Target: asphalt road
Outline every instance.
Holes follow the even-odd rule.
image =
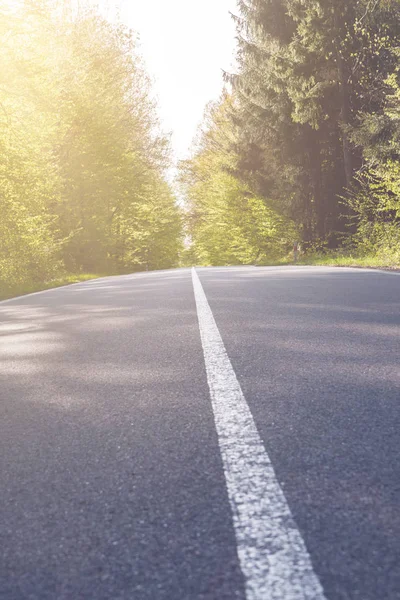
[[[353,269],[240,267],[197,270],[198,285],[189,269],[100,279],[0,303],[0,600],[20,600],[398,600],[400,594],[400,274]]]

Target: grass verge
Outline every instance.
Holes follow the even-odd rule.
[[[394,257],[382,257],[378,255],[350,256],[338,253],[326,254],[318,254],[303,256],[298,262],[298,264],[305,265],[313,265],[345,267],[351,267],[393,269],[393,270],[400,269],[400,264]]]
[[[333,253],[311,253],[300,257],[296,264],[307,266],[324,266],[347,267],[369,268],[395,270],[400,270],[400,262],[395,255],[383,257],[379,255],[370,254],[361,256],[348,255],[339,252]],[[262,261],[256,266],[275,266],[294,265],[292,253],[290,255],[281,260],[275,261]]]
[[[105,276],[100,274],[70,274],[65,276],[44,282],[38,283],[24,283],[0,289],[0,300],[3,300],[25,295],[31,293],[64,286],[89,280]]]

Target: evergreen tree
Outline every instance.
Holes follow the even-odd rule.
[[[241,178],[254,183],[262,196],[274,196],[284,212],[301,224],[305,240],[328,237],[336,231],[343,231],[345,223],[340,217],[340,198],[352,188],[356,174],[361,165],[362,153],[352,141],[351,133],[362,111],[380,111],[385,103],[387,88],[384,82],[396,65],[389,46],[399,44],[398,1],[324,0],[244,0],[239,3],[240,16],[237,20],[239,35],[239,74],[229,77],[240,106],[237,114],[242,130],[241,155]]]

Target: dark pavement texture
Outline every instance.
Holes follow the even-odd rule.
[[[0,598],[7,600],[182,600],[187,599],[244,600],[244,591],[204,367],[190,269],[102,279],[0,303],[0,549]],[[201,269],[197,270],[230,358],[328,600],[400,600],[400,275],[349,269],[307,268],[254,268]]]

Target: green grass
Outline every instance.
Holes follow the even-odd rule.
[[[316,253],[308,256],[301,257],[297,264],[304,265],[313,265],[345,267],[381,268],[388,269],[400,269],[400,264],[393,256],[383,257],[376,255],[370,255],[358,256],[346,255],[338,253],[326,254],[320,254]]]
[[[64,286],[97,278],[104,276],[99,274],[70,274],[44,282],[38,283],[23,283],[5,288],[0,289],[0,300],[12,298],[25,295],[31,293]]]
[[[378,254],[352,255],[339,252],[312,253],[301,256],[297,262],[298,265],[321,266],[351,267],[368,268],[395,269],[400,269],[400,261],[397,253],[388,253],[383,256]],[[263,260],[258,263],[258,266],[281,266],[294,264],[292,253],[281,260],[271,261]]]

